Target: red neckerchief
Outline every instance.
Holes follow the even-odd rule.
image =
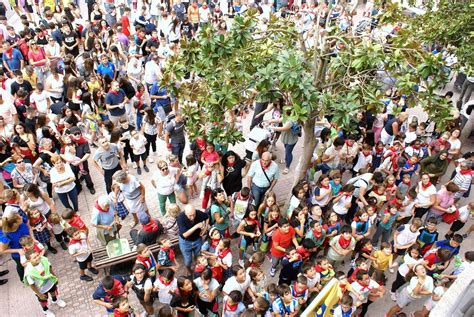
[[[341,248],[346,249],[348,248],[352,240],[352,237],[348,240],[344,238],[342,234],[341,234],[339,239],[338,242],[341,247]]]
[[[265,167],[260,159],[260,164],[262,168],[262,169],[266,170],[271,166],[271,162],[268,166]]]
[[[254,224],[258,227],[259,227],[259,223],[258,220],[249,218],[244,219],[247,221],[245,222],[252,224],[250,225],[254,225]]]
[[[11,59],[12,57],[13,47],[11,47],[4,52],[6,54],[7,58],[7,59]]]
[[[89,142],[86,140],[88,139],[84,138],[85,137],[81,135],[78,139],[73,139],[73,143],[74,142],[79,145],[81,145]]]
[[[222,259],[226,257],[226,255],[227,255],[231,252],[230,248],[225,248],[227,249],[220,249],[218,252],[218,258]]]
[[[147,232],[156,232],[159,228],[154,219],[151,219],[149,223],[148,224],[142,225],[142,229]]]
[[[424,186],[423,182],[421,182],[421,186],[423,190],[427,190],[432,184],[433,183],[429,182],[425,185]]]
[[[223,276],[223,270],[221,266],[213,266],[215,267],[211,267],[212,274],[213,278],[217,280],[220,284],[222,282]]]
[[[236,304],[231,305],[228,303],[228,299],[225,304],[224,311],[226,311],[233,312],[237,310],[238,306],[239,303],[234,303]]]
[[[330,189],[330,185],[329,184],[326,186],[322,184],[321,183],[321,188],[323,188],[327,190]]]
[[[348,140],[346,140],[345,143],[348,148],[350,148],[354,145],[350,145]]]
[[[70,241],[70,243],[68,244],[72,245],[78,243],[83,243],[81,242],[85,239],[80,238],[82,239],[75,239],[71,238]]]
[[[420,149],[420,145],[412,145],[412,148],[418,150]]]
[[[366,248],[362,248],[361,251],[363,253],[370,255],[372,251],[371,249]]]
[[[174,261],[175,257],[175,253],[173,249],[169,247],[167,248],[161,247],[161,250],[168,254],[168,256],[170,260],[170,261]]]
[[[348,192],[344,192],[343,195],[343,196],[348,197],[352,196],[352,193]]]
[[[144,257],[140,255],[137,255],[137,257],[136,262],[137,262],[144,265],[145,266],[147,270],[151,268],[152,264],[152,259],[151,261],[150,257]]]
[[[303,259],[308,259],[311,254],[311,252],[310,252],[303,247],[304,246],[299,246],[297,250],[297,253],[302,256]]]
[[[121,312],[117,309],[119,308],[115,308],[113,312],[113,316],[116,317],[126,317],[130,316],[129,311],[125,312]]]
[[[316,232],[313,228],[312,230],[313,234],[315,238],[320,239],[322,235],[322,231],[318,233],[319,232]]]
[[[215,249],[215,247],[216,249],[221,239],[220,238],[218,239],[211,239],[211,247]]]
[[[305,287],[302,291],[297,291],[296,283],[295,281],[293,285],[292,292],[293,298],[299,297],[301,295],[305,293],[308,288],[309,287]]]
[[[402,179],[403,184],[407,185],[410,189],[411,186],[411,181],[410,180],[406,181],[405,180],[404,178],[403,181]]]
[[[36,218],[30,218],[30,223],[33,225],[35,225],[41,222],[43,220],[42,218],[44,217],[41,217],[42,215],[40,217]]]
[[[206,146],[206,142],[202,139],[198,138],[196,139],[196,143],[201,151],[204,151]]]
[[[13,198],[9,200],[8,199],[7,204],[12,205],[17,205],[18,203],[16,199],[14,198]]]
[[[444,140],[443,138],[439,138],[438,141],[439,142],[441,146],[446,146],[446,145],[448,141]]]
[[[125,292],[124,288],[120,281],[116,279],[114,279],[114,284],[111,290],[106,290],[104,289],[107,294],[111,295],[115,298],[124,294]]]
[[[232,162],[228,162],[227,165],[229,167],[233,167],[235,164],[235,160],[234,162],[230,163]]]
[[[394,183],[392,184],[387,184],[386,187],[387,189],[391,189],[396,185]]]
[[[203,272],[206,267],[207,266],[204,266],[200,264],[196,264],[194,271],[197,273],[199,273]]]
[[[95,206],[96,209],[100,211],[98,212],[106,212],[110,211],[108,210],[109,209],[105,210],[98,204],[98,201],[96,201]]]
[[[172,280],[166,281],[163,279],[161,275],[158,277],[161,283],[165,286],[169,286],[172,282]]]
[[[369,285],[365,286],[361,284],[358,280],[355,281],[362,287],[361,291],[367,290],[371,290],[369,288]]]
[[[74,227],[80,229],[85,229],[86,227],[85,223],[82,220],[78,215],[74,215],[73,218],[68,221],[68,224],[72,227]]]
[[[471,169],[466,170],[460,169],[460,174],[463,175],[471,175],[472,171]]]
[[[383,153],[385,149],[383,148],[379,149],[377,146],[375,149],[375,151],[378,155],[379,154]]]
[[[111,89],[110,88],[109,93],[111,93],[117,95],[119,94],[119,91],[115,91]]]

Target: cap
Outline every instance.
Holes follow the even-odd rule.
[[[144,213],[141,213],[139,216],[139,220],[140,224],[145,225],[149,223],[150,222],[150,218],[148,214]]]
[[[82,132],[79,127],[75,126],[71,127],[69,130],[70,134],[75,134],[82,133]]]

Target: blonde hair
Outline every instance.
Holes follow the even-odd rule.
[[[52,213],[50,217],[51,223],[55,224],[59,224],[61,221],[61,217],[56,213]]]
[[[22,217],[20,215],[16,214],[11,214],[10,216],[2,218],[2,231],[7,233],[14,232],[16,231],[23,221]]]
[[[54,154],[50,157],[52,158],[50,159],[52,164],[56,164],[57,162],[62,161],[62,159],[58,154]]]
[[[171,217],[175,218],[179,215],[180,211],[180,209],[178,205],[173,203],[171,204],[169,204],[167,210],[167,215],[169,215]]]
[[[3,197],[6,202],[7,202],[15,198],[16,201],[19,201],[20,197],[20,196],[19,192],[15,189],[6,189],[3,194]]]

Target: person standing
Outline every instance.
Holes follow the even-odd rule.
[[[78,167],[82,163],[82,172],[80,178],[76,185],[80,185],[80,179],[84,179],[87,187],[92,195],[96,194],[95,193],[94,184],[90,175],[90,172],[88,164],[88,160],[91,154],[90,147],[88,141],[82,135],[81,129],[77,127],[73,127],[69,130],[70,134],[70,138],[73,143],[75,147],[76,152],[76,156],[81,160],[75,163]]]
[[[119,84],[116,80],[111,83],[111,88],[107,94],[105,99],[106,107],[109,113],[109,119],[116,125],[122,120],[127,120],[126,111],[125,106],[129,101],[124,90],[119,88]]]
[[[75,182],[76,178],[69,164],[65,164],[63,160],[59,155],[56,154],[51,157],[51,161],[54,167],[50,171],[50,180],[53,185],[53,187],[59,198],[64,207],[69,209],[73,208],[77,213],[78,209],[78,195]],[[71,206],[69,200],[72,204],[72,208]]]
[[[264,152],[261,159],[256,161],[251,164],[248,174],[248,187],[251,188],[252,194],[254,198],[254,206],[259,206],[266,192],[272,190],[277,182],[279,177],[279,172],[278,165],[272,159],[272,154],[269,152]]]
[[[97,200],[92,211],[91,218],[91,222],[92,226],[96,228],[97,232],[97,237],[103,246],[106,246],[109,241],[114,240],[118,231],[118,216],[110,201],[109,197],[106,195],[101,195]]]
[[[175,119],[170,121],[166,126],[165,139],[165,143],[167,144],[167,148],[171,151],[171,153],[177,156],[181,165],[182,163],[183,154],[185,146],[185,121],[181,111],[176,111],[175,115]]]
[[[168,199],[170,203],[176,203],[176,197],[174,192],[174,188],[177,183],[179,176],[175,169],[170,170],[167,163],[164,161],[159,161],[157,164],[159,170],[153,174],[153,178],[151,182],[154,188],[156,188],[158,195],[158,199],[161,213],[164,215],[166,212],[166,202]]]
[[[122,170],[116,172],[113,177],[115,182],[120,186],[120,189],[124,196],[128,208],[131,212],[134,219],[135,225],[139,223],[139,215],[144,213],[148,215],[148,208],[146,204],[145,197],[145,188],[143,184],[137,180],[135,176],[129,174]]]
[[[201,252],[202,238],[206,233],[209,220],[207,214],[199,210],[196,210],[192,205],[188,204],[184,208],[184,212],[180,213],[177,218],[177,221],[179,233],[179,247],[184,259],[184,263],[189,274],[192,274],[191,266],[193,261],[193,257],[197,256]]]
[[[293,150],[297,142],[298,142],[299,134],[296,127],[302,127],[296,122],[291,120],[287,120],[281,127],[276,126],[271,129],[277,132],[281,132],[281,140],[284,145],[285,153],[285,168],[282,174],[288,174],[291,164],[293,160]],[[281,117],[279,121],[283,120]]]
[[[99,147],[93,156],[93,163],[100,172],[104,176],[104,180],[106,185],[106,189],[107,193],[110,193],[112,184],[112,178],[115,172],[122,169],[127,170],[125,162],[123,157],[123,153],[119,150],[118,146],[114,144],[110,144],[106,137],[101,136],[98,141]]]

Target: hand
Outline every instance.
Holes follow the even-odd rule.
[[[105,306],[109,309],[113,309],[114,308],[112,304],[110,303],[106,303]]]
[[[109,231],[113,229],[113,227],[111,226],[103,226],[107,229],[105,230],[109,230]]]
[[[203,229],[204,225],[204,222],[201,222],[197,224],[194,226],[196,229]]]
[[[191,312],[195,310],[195,306],[193,305],[185,309],[186,312]]]
[[[42,301],[46,301],[48,297],[44,294],[36,294],[38,298]]]

